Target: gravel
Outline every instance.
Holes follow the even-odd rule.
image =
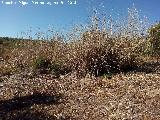
[[[49,105],[43,104],[34,104],[30,106],[23,108],[19,110],[12,110],[12,107],[4,116],[3,110],[0,109],[2,111],[0,117],[5,120],[16,119],[21,115],[21,119],[31,119],[64,120],[72,119],[79,120],[160,120],[160,74],[156,73],[151,73],[147,74],[142,72],[136,73],[120,74],[114,75],[112,79],[109,79],[101,77],[91,77],[87,76],[81,79],[76,77],[74,74],[69,74],[56,79],[51,75],[40,75],[35,77],[23,76],[23,74],[16,74],[9,76],[2,76],[0,79],[2,80],[0,83],[0,108],[4,106],[4,101],[12,100],[13,99],[31,95],[35,93],[45,94],[55,96],[61,96],[57,99],[58,103],[54,103]],[[35,113],[42,113],[45,115],[39,114]]]

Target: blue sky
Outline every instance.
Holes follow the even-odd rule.
[[[6,2],[11,0],[4,0],[0,0],[0,36],[16,37],[18,32],[19,33],[27,30],[31,27],[36,30],[37,27],[39,27],[43,30],[46,30],[50,24],[51,25],[53,26],[58,30],[65,29],[69,29],[72,24],[77,23],[86,23],[90,14],[92,8],[96,7],[97,8],[101,11],[105,12],[107,14],[112,14],[117,13],[125,15],[127,14],[127,8],[132,6],[134,2],[136,8],[142,12],[140,13],[148,17],[149,21],[149,22],[153,23],[156,21],[160,21],[160,0],[106,0],[76,0],[76,2],[76,4],[69,4],[67,1],[69,0],[23,0],[29,3],[28,5],[23,5],[17,2],[22,0],[16,0],[12,0],[13,2],[15,4],[9,5],[3,4]],[[45,5],[41,5],[40,3],[37,5],[33,4],[31,1],[45,2]],[[52,2],[60,2],[61,1],[64,3],[56,5]],[[52,5],[47,5],[46,3],[51,1]],[[75,0],[70,0],[74,3],[75,1]]]

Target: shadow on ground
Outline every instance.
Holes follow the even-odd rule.
[[[60,100],[62,97],[61,95],[57,95],[53,96],[47,94],[33,93],[35,94],[21,97],[16,97],[12,99],[8,100],[4,100],[0,101],[0,119],[5,120],[60,120],[56,118],[56,117],[45,114],[42,112],[41,112],[31,109],[31,106],[35,104],[37,105],[38,104],[50,105],[52,104],[57,105],[55,104],[60,104]],[[66,119],[61,118],[61,120],[66,120],[70,118],[64,118]]]
[[[160,73],[160,62],[146,62],[142,64],[143,65],[132,67],[133,68],[129,67],[126,67],[126,69],[124,69],[123,73],[134,72],[134,73],[139,72],[143,72],[147,74],[150,73]]]
[[[150,73],[160,72],[160,62],[145,62],[147,63],[143,63],[140,67],[135,68],[136,73],[137,72],[141,72]]]

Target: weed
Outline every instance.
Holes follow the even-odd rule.
[[[50,72],[52,67],[51,64],[50,60],[47,59],[42,57],[40,57],[36,59],[33,64],[33,69],[37,72],[41,74],[49,73]]]
[[[112,77],[112,73],[107,73],[109,74],[103,74],[103,78],[107,79],[111,79]]]

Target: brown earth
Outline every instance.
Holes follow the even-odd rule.
[[[133,72],[123,73],[115,75],[110,79],[102,77],[91,77],[88,75],[84,78],[77,78],[74,73],[62,76],[56,80],[53,75],[46,75],[32,76],[30,73],[24,72],[11,75],[1,76],[0,79],[0,119],[5,120],[122,120],[160,120],[160,77],[159,64],[153,66],[145,65],[148,67],[140,67],[138,72]],[[156,71],[144,72],[150,67],[156,69]]]

